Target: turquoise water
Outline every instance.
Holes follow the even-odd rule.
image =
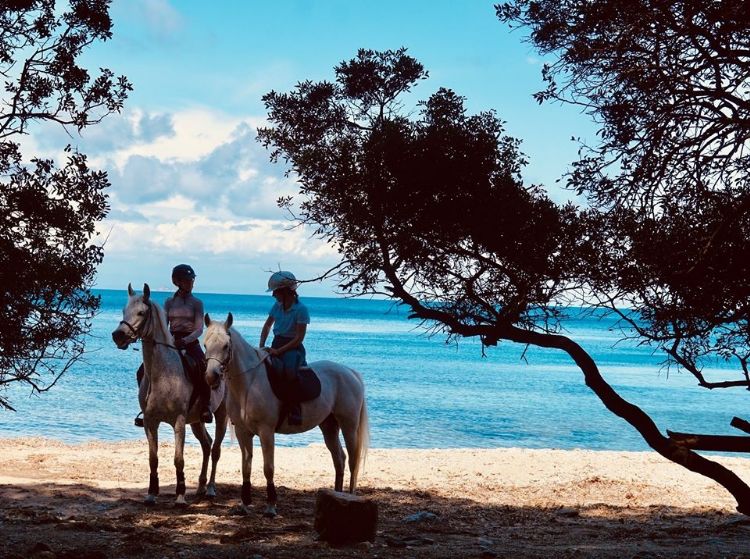
[[[647,448],[633,428],[607,411],[585,384],[581,373],[563,352],[530,348],[508,343],[487,350],[482,358],[479,340],[466,339],[457,344],[446,344],[442,335],[427,336],[414,321],[407,320],[405,310],[385,301],[302,297],[313,316],[306,341],[309,361],[331,358],[359,370],[365,379],[373,448],[521,447],[643,450]],[[109,335],[119,322],[127,294],[123,291],[102,290],[102,310],[95,320],[85,359],[74,366],[49,393],[33,397],[25,390],[14,389],[9,393],[17,412],[0,412],[0,437],[45,436],[73,443],[88,440],[142,440],[143,432],[131,424],[138,407],[134,374],[142,357],[138,350],[117,351]],[[691,375],[660,371],[661,356],[631,343],[617,343],[620,332],[610,329],[611,323],[582,316],[567,323],[567,333],[595,358],[605,378],[627,399],[651,415],[662,430],[666,429],[724,434],[740,434],[728,426],[733,415],[745,416],[749,402],[747,390],[708,390],[697,387]],[[212,318],[223,320],[231,310],[237,329],[254,345],[273,299],[269,296],[199,294]],[[280,446],[296,446],[323,442],[319,430],[297,435],[276,437]],[[172,441],[171,427],[161,426],[160,437]],[[153,293],[153,298],[162,304],[169,293]],[[191,433],[187,441],[195,444]]]

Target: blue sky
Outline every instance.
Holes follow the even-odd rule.
[[[113,40],[91,47],[84,60],[92,68],[103,66],[128,77],[135,87],[123,111],[71,140],[58,131],[32,137],[37,151],[53,150],[69,141],[90,155],[92,164],[109,171],[111,214],[98,228],[105,243],[105,259],[99,270],[97,287],[123,289],[128,283],[170,289],[170,267],[184,261],[194,266],[198,275],[196,292],[263,293],[269,269],[288,269],[303,277],[317,276],[337,261],[335,250],[310,237],[309,232],[291,225],[275,204],[277,196],[295,192],[295,184],[283,176],[284,167],[269,164],[266,151],[255,141],[255,128],[265,120],[261,96],[270,90],[289,91],[297,81],[332,79],[334,66],[353,57],[359,47],[381,50],[404,47],[427,68],[431,77],[415,89],[415,99],[425,99],[439,87],[448,87],[466,97],[470,112],[494,109],[507,124],[507,132],[523,140],[522,148],[531,161],[523,176],[528,183],[544,183],[555,201],[571,197],[554,184],[577,154],[571,136],[592,136],[592,127],[587,117],[572,107],[536,104],[531,95],[542,87],[540,75],[542,60],[523,39],[523,32],[510,30],[496,19],[492,1],[405,0],[376,2],[327,0],[288,1],[114,0],[111,11],[115,25]],[[304,286],[307,295],[333,295],[333,283]]]

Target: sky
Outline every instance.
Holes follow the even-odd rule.
[[[310,231],[293,225],[276,205],[276,198],[297,191],[293,180],[284,176],[285,166],[269,162],[268,153],[256,140],[256,128],[266,122],[261,96],[272,90],[286,93],[302,80],[333,80],[335,65],[354,57],[360,48],[380,50],[404,48],[424,65],[431,76],[415,88],[414,99],[424,99],[443,86],[465,97],[469,112],[492,110],[506,123],[507,133],[523,140],[522,150],[531,161],[523,173],[525,182],[546,185],[553,200],[564,201],[573,197],[556,182],[575,158],[578,146],[570,138],[594,135],[589,118],[574,107],[536,103],[531,95],[543,87],[540,72],[544,61],[525,40],[523,30],[512,31],[496,18],[491,0],[408,0],[369,2],[354,0],[113,0],[111,14],[114,24],[112,40],[92,46],[81,59],[90,68],[106,67],[129,78],[134,87],[122,111],[70,138],[62,130],[51,130],[28,139],[38,153],[52,152],[69,143],[88,154],[92,166],[108,171],[111,212],[98,228],[105,255],[97,276],[97,288],[124,289],[130,281],[138,289],[145,283],[158,290],[171,290],[170,273],[174,264],[189,263],[197,272],[195,292],[261,294],[272,270],[291,270],[300,278],[317,277],[339,261],[335,249],[312,237]],[[304,285],[305,296],[336,296],[334,281]]]

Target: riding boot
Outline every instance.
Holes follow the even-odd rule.
[[[142,363],[137,371],[136,378],[139,389],[144,375],[144,366]],[[134,419],[134,426],[143,428],[144,424],[143,418],[141,416],[143,412],[141,410]]]
[[[200,415],[202,423],[212,423],[213,418],[212,414],[210,410],[210,387],[203,381],[201,388],[200,402],[201,408],[201,415]]]
[[[294,425],[298,426],[302,424],[301,404],[298,402],[288,403],[289,412],[287,420],[289,425]]]
[[[201,413],[201,421],[204,423],[212,423],[213,419],[213,416],[208,405],[205,405]]]

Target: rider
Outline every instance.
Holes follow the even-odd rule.
[[[297,290],[298,283],[294,275],[287,271],[279,271],[272,274],[269,279],[267,292],[271,292],[276,301],[269,311],[269,315],[262,329],[260,337],[260,346],[264,347],[272,325],[274,336],[271,346],[267,353],[281,361],[285,377],[289,380],[296,378],[297,371],[302,367],[307,366],[305,348],[303,344],[310,318],[307,307],[299,301]],[[298,424],[301,420],[299,405],[293,407],[289,419],[289,424]]]
[[[196,275],[192,267],[186,264],[179,264],[172,269],[172,282],[178,288],[174,295],[166,300],[164,306],[170,331],[174,338],[174,344],[177,349],[184,352],[191,357],[196,365],[195,370],[191,372],[190,377],[199,395],[199,401],[201,409],[201,421],[205,423],[212,423],[212,415],[209,407],[210,389],[205,380],[205,355],[198,340],[203,330],[203,323],[204,309],[202,301],[194,296],[192,292]],[[138,372],[138,384],[140,384],[143,373],[143,364]],[[142,426],[142,421],[138,416],[135,421],[135,425]]]
[[[179,264],[172,269],[172,282],[178,288],[174,295],[166,300],[164,306],[171,334],[174,338],[175,347],[180,350],[184,350],[196,363],[198,371],[191,379],[199,393],[201,409],[201,421],[209,424],[212,420],[212,415],[209,408],[210,389],[205,380],[205,355],[198,340],[203,330],[204,307],[202,301],[195,297],[192,292],[196,275],[192,267],[186,264]]]

